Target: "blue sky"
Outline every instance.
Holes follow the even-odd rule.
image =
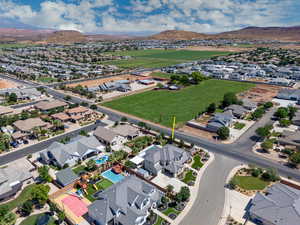
[[[12,26],[19,26],[29,25],[35,27],[57,29],[72,29],[87,33],[131,33],[136,34],[153,33],[173,29],[193,31],[203,33],[213,33],[238,29],[248,26],[293,26],[300,25],[300,0],[0,0],[0,27],[9,21]]]

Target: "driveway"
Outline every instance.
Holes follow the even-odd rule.
[[[198,196],[192,208],[179,225],[217,225],[222,214],[224,206],[225,198],[225,189],[224,187],[226,179],[229,173],[233,168],[239,164],[239,162],[219,154],[215,154],[215,159],[209,166],[205,171],[200,184]]]

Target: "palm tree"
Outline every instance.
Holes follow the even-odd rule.
[[[1,140],[4,144],[7,149],[11,148],[10,147],[11,137],[10,135],[5,133],[5,134],[2,135]]]
[[[59,120],[55,120],[54,119],[53,124],[55,127],[55,129],[57,129],[63,126],[62,122]]]
[[[40,136],[41,132],[41,131],[40,127],[34,127],[32,131],[34,136],[37,138]]]

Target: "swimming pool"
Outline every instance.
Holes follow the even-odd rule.
[[[101,165],[108,161],[109,160],[109,156],[105,155],[101,157],[95,160],[95,161],[97,165]]]
[[[111,169],[109,170],[108,170],[102,173],[101,175],[105,178],[109,180],[114,183],[117,183],[123,179],[124,179],[124,176],[120,174],[118,174],[114,173]]]

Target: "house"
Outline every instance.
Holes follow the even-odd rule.
[[[46,149],[39,153],[42,161],[47,164],[52,164],[62,168],[66,165],[72,166],[75,165],[78,160],[83,160],[91,156],[99,153],[104,151],[104,146],[93,136],[88,137],[82,137],[67,144],[63,144],[58,142],[54,142]]]
[[[190,154],[184,150],[173,145],[168,144],[162,147],[154,145],[146,151],[144,155],[139,156],[144,159],[143,164],[143,168],[153,175],[157,175],[159,171],[161,171],[166,174],[172,177],[175,177],[182,172],[185,163],[190,160]]]
[[[251,99],[244,98],[243,100],[242,98],[243,106],[244,108],[250,110],[250,111],[254,111],[257,107],[257,103],[250,100]]]
[[[39,118],[28,118],[30,119],[23,120],[19,120],[13,123],[13,126],[17,129],[15,130],[20,131],[24,133],[28,133],[30,134],[37,126],[37,128],[41,128],[48,129],[52,127],[53,126],[49,123],[43,121]]]
[[[120,135],[111,130],[101,126],[98,126],[94,132],[94,134],[93,135],[102,143],[106,145],[108,145],[112,146],[116,144],[119,136]]]
[[[66,113],[70,116],[71,120],[76,121],[80,121],[84,119],[88,119],[93,113],[93,111],[86,107],[80,106],[73,108],[67,110]]]
[[[130,140],[138,136],[139,134],[139,129],[128,124],[119,124],[118,126],[111,128],[112,131],[120,135],[121,136]]]
[[[276,97],[280,99],[290,100],[299,101],[300,99],[300,90],[298,89],[289,89],[285,88],[287,89],[281,89],[277,95]]]
[[[52,110],[55,110],[62,107],[65,108],[69,105],[65,102],[57,100],[53,100],[51,101],[41,101],[35,104],[35,108],[36,108],[43,112],[47,112],[46,113]]]
[[[300,225],[300,190],[291,187],[280,183],[276,183],[267,189],[266,194],[263,194],[259,192],[257,193],[250,203],[248,211],[249,216],[251,220],[258,224],[265,225]]]
[[[233,115],[235,115],[233,116],[239,119],[243,118],[249,111],[244,107],[242,105],[238,105],[235,104],[231,105],[227,107],[226,106],[226,110],[231,110]]]
[[[282,145],[288,145],[298,147],[300,147],[300,131],[294,131],[296,132],[286,130],[284,131],[283,131],[278,139],[278,143]]]
[[[52,114],[51,117],[52,118],[55,120],[60,120],[62,122],[68,122],[71,118],[69,115],[63,112],[59,112],[61,113]]]
[[[115,184],[110,187],[102,192],[95,193],[96,200],[92,204],[88,206],[88,220],[90,224],[105,225],[109,224],[136,225],[141,225],[145,223],[147,218],[149,214],[150,209],[155,208],[164,194],[154,186],[136,177],[136,176],[131,175],[126,177],[117,184]]]
[[[33,177],[31,173],[34,169],[35,169],[31,163],[25,159],[21,159],[15,161],[7,166],[3,167],[0,168],[0,201],[9,199],[11,197],[15,195],[22,187],[24,182],[28,181]]]
[[[78,179],[78,175],[76,175],[70,167],[63,169],[58,171],[55,175],[56,175],[56,181],[61,185],[64,187],[68,185],[73,183],[74,182]]]
[[[231,125],[232,125],[234,117],[232,112],[233,111],[229,110],[222,113],[216,113],[212,119],[209,122],[206,127],[206,129],[212,132],[216,132],[222,127],[228,127]]]

